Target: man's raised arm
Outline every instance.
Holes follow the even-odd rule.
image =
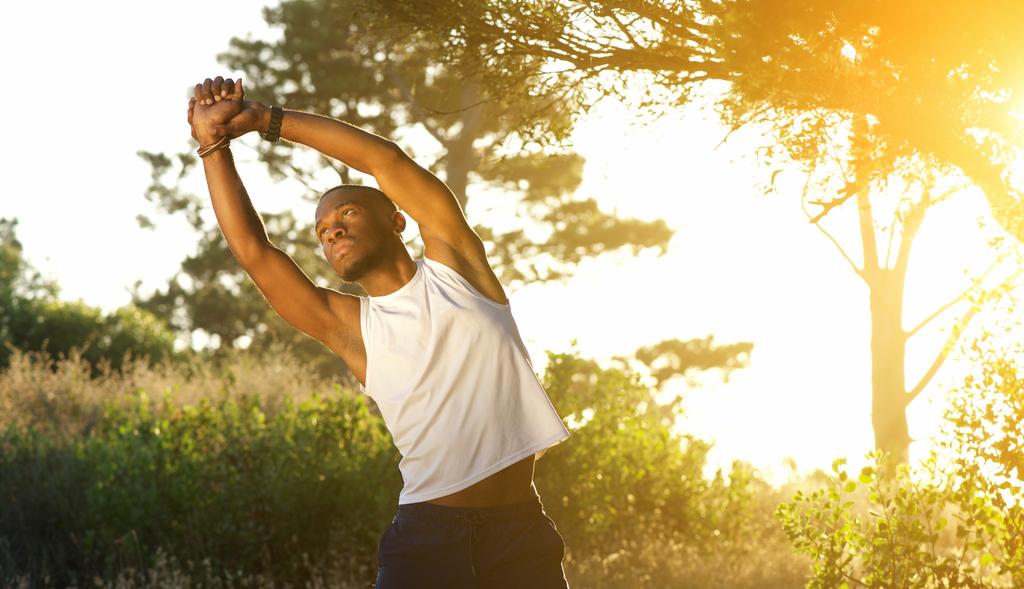
[[[484,250],[478,238],[469,225],[455,197],[447,186],[429,171],[420,166],[399,148],[394,142],[339,120],[317,114],[285,109],[279,135],[285,139],[311,147],[357,170],[374,176],[381,190],[416,221],[425,240],[434,236],[463,253],[470,246],[474,254]],[[271,108],[263,104],[247,102],[257,113],[256,129],[266,132],[270,124]],[[217,86],[204,85],[203,91],[208,103],[216,99],[212,88]],[[254,129],[230,128],[225,132],[231,137]]]
[[[204,170],[216,218],[232,253],[277,313],[300,331],[336,350],[354,328],[353,321],[345,318],[343,297],[347,295],[319,287],[308,278],[289,256],[270,242],[263,223],[253,206],[239,176],[229,149],[225,147],[212,151],[203,157]],[[190,103],[189,120],[195,137],[202,147],[214,146],[221,138],[215,132],[232,120],[243,121],[255,113],[250,107],[243,107],[240,84],[238,90],[213,105]],[[201,96],[201,85],[196,85],[196,96]]]
[[[448,187],[429,171],[419,165],[393,142],[340,120],[306,112],[285,110],[280,133],[283,138],[309,146],[360,171],[374,176],[381,190],[416,221],[423,237],[434,236],[459,250],[466,240],[475,237],[455,197]]]

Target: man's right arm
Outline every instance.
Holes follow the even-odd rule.
[[[203,158],[204,169],[217,221],[235,258],[252,279],[274,310],[291,325],[338,353],[352,336],[350,332],[354,327],[352,320],[344,321],[348,314],[344,298],[351,296],[329,289],[317,287],[288,255],[271,243],[261,219],[253,206],[238,174],[229,148],[222,148]],[[209,145],[217,138],[200,138],[200,145]]]

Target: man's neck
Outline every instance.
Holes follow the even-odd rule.
[[[388,295],[398,290],[410,282],[415,275],[417,267],[415,262],[406,251],[403,255],[399,256],[391,263],[383,267],[379,267],[372,272],[367,274],[359,284],[371,297]]]

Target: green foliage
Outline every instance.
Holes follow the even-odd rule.
[[[13,349],[28,351],[46,350],[55,355],[70,355],[75,348],[90,362],[94,376],[106,367],[118,370],[129,356],[136,356],[159,362],[173,357],[174,336],[155,316],[130,304],[109,314],[80,302],[66,302],[57,300],[58,288],[54,282],[43,279],[23,258],[21,245],[15,235],[16,220],[0,219],[0,367],[8,365]]]
[[[239,569],[280,578],[301,578],[307,565],[299,557],[305,554],[314,565],[322,565],[340,545],[358,554],[369,569],[378,532],[390,516],[398,489],[397,455],[381,422],[371,419],[364,398],[337,392],[295,404],[287,400],[278,414],[266,415],[256,398],[231,399],[173,408],[165,397],[161,418],[150,413],[146,392],[137,391],[126,405],[108,407],[99,427],[90,435],[59,446],[35,431],[7,430],[0,439],[0,490],[8,499],[0,510],[0,536],[7,537],[6,559],[62,575],[111,575],[127,563],[146,566],[158,546],[180,557],[198,562],[208,558],[217,570]],[[73,576],[58,581],[73,582]]]
[[[679,398],[658,406],[651,389],[641,384],[639,375],[616,367],[604,368],[574,353],[548,353],[549,362],[542,382],[554,405],[565,415],[573,434],[569,441],[550,449],[536,465],[536,484],[569,547],[574,581],[588,587],[654,587],[677,586],[685,580],[693,587],[723,587],[798,586],[803,577],[803,563],[786,552],[783,538],[771,515],[782,496],[758,477],[750,467],[737,462],[728,473],[718,472],[711,481],[703,476],[709,444],[697,438],[673,431],[674,418],[681,410]]]
[[[200,361],[193,367],[132,365],[131,370],[96,381],[82,377],[83,361],[62,360],[52,365],[19,355],[0,378],[0,497],[0,564],[6,584],[12,575],[65,583],[160,569],[170,557],[185,578],[260,577],[268,583],[300,585],[322,577],[331,563],[346,562],[346,575],[364,584],[373,576],[376,542],[394,511],[401,485],[397,453],[375,407],[362,396],[317,378],[308,366],[282,361],[286,353],[262,357],[239,353],[217,369]],[[549,449],[536,464],[535,485],[567,543],[566,570],[572,584],[597,588],[686,586],[704,588],[798,587],[803,580],[803,563],[791,554],[771,513],[782,497],[742,463],[708,480],[702,476],[709,444],[671,431],[674,402],[659,409],[637,376],[619,368],[603,368],[575,354],[550,354],[551,363],[543,381],[553,402],[574,429],[569,441]],[[15,390],[19,399],[5,399],[4,390]]]
[[[631,526],[661,525],[686,533],[698,525],[697,506],[707,485],[701,475],[709,445],[695,439],[673,435],[670,423],[659,421],[660,413],[641,411],[643,402],[653,403],[650,390],[640,384],[638,377],[615,369],[602,369],[594,362],[575,355],[550,353],[544,384],[553,404],[576,421],[591,417],[573,432],[572,443],[552,448],[536,465],[537,478],[547,488],[561,490],[560,504],[552,507],[570,542],[583,550],[608,549],[607,538],[622,537]]]
[[[56,283],[43,277],[25,261],[22,253],[23,248],[16,235],[17,219],[9,219],[0,217],[0,300],[5,306],[12,304],[13,299],[26,299],[55,297],[58,289]],[[0,320],[10,317],[4,314]]]
[[[882,453],[870,454],[871,462],[855,477],[848,473],[842,458],[833,464],[834,475],[823,488],[809,493],[799,492],[776,512],[795,548],[814,560],[810,588],[857,587],[926,589],[948,587],[1007,588],[1024,587],[1024,489],[1024,431],[1019,427],[1024,413],[1024,380],[1020,373],[1023,347],[1017,346],[1015,355],[982,344],[988,340],[988,334],[971,343],[971,353],[980,374],[968,376],[954,393],[946,417],[946,428],[933,453],[916,471],[904,464],[894,466]]]
[[[0,218],[0,367],[5,366],[10,352],[9,347],[16,338],[30,328],[34,315],[31,308],[33,300],[55,298],[57,291],[56,283],[44,280],[24,259],[21,244],[16,237],[17,219]]]
[[[45,350],[58,355],[68,355],[77,348],[93,368],[93,375],[98,374],[106,363],[111,369],[120,370],[127,357],[134,355],[145,357],[157,363],[173,356],[174,335],[153,314],[129,305],[108,314],[78,301],[70,302],[52,301],[34,301],[18,310],[33,319],[22,325],[23,329],[12,333],[11,342],[17,348],[28,351]],[[4,354],[4,361],[9,355],[9,351]]]
[[[657,386],[676,376],[684,376],[690,386],[697,386],[697,381],[692,377],[692,373],[716,368],[722,370],[723,381],[728,382],[730,373],[737,369],[747,367],[754,344],[750,342],[739,342],[714,346],[712,334],[702,338],[697,338],[685,341],[674,339],[664,340],[638,349],[635,354],[637,359],[650,367]]]

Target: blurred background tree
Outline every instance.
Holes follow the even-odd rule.
[[[571,114],[559,100],[544,96],[518,96],[510,102],[492,94],[480,76],[466,77],[444,65],[443,53],[450,50],[447,38],[413,23],[380,18],[372,4],[354,0],[287,1],[263,11],[266,22],[282,32],[277,41],[234,38],[219,59],[234,76],[245,79],[249,98],[282,106],[332,116],[395,140],[447,183],[466,212],[471,195],[491,206],[518,212],[514,230],[496,230],[468,216],[486,246],[493,267],[503,283],[513,289],[527,282],[565,280],[582,259],[618,249],[660,248],[663,254],[673,233],[662,220],[622,219],[601,209],[593,199],[576,197],[583,170],[583,158],[565,149],[542,148],[521,131],[525,120],[544,120],[548,129],[568,129]],[[216,225],[205,225],[201,213],[209,196],[187,193],[180,184],[198,163],[191,150],[174,155],[139,152],[151,166],[153,180],[146,197],[166,213],[184,215],[201,236],[198,251],[183,261],[181,270],[161,292],[135,294],[135,303],[165,318],[178,333],[187,335],[201,329],[212,336],[212,346],[268,345],[274,341],[289,342],[298,355],[313,362],[324,375],[348,372],[337,357],[278,318],[230,254]],[[306,187],[305,197],[312,203],[335,183],[359,182],[344,165],[320,155],[312,167],[299,162],[303,148],[286,142],[259,145],[258,156],[275,180],[293,179]],[[356,284],[341,284],[321,256],[311,228],[313,206],[309,207],[309,221],[298,221],[292,213],[262,214],[272,241],[287,252],[316,283],[356,294],[364,294]],[[413,144],[433,144],[436,154],[417,154]],[[142,226],[155,227],[154,220],[140,216]],[[520,66],[527,75],[533,66],[527,59]],[[421,255],[419,245],[409,239],[415,257]],[[337,178],[324,184],[325,174]]]
[[[89,364],[94,375],[99,373],[105,364],[118,371],[128,355],[158,362],[173,357],[174,334],[158,319],[150,313],[131,305],[107,313],[78,301],[66,302],[58,300],[59,288],[55,282],[44,277],[24,259],[21,245],[16,236],[17,219],[0,218],[0,367],[7,367],[12,351],[46,351],[55,356],[66,356],[76,349]]]
[[[796,167],[808,175],[802,199],[807,217],[833,242],[870,290],[873,417],[876,447],[906,461],[910,442],[905,411],[935,375],[981,305],[999,297],[1017,284],[1021,267],[1019,256],[1008,264],[1001,253],[989,270],[974,276],[969,287],[936,309],[919,326],[903,329],[903,296],[911,246],[928,209],[970,186],[983,190],[1001,232],[992,239],[994,249],[1024,241],[1024,195],[1012,172],[1024,146],[1020,96],[1024,70],[1024,54],[1019,49],[1018,33],[1024,25],[1024,5],[1008,0],[975,5],[914,0],[896,5],[884,2],[698,0],[694,1],[554,0],[435,3],[424,0],[387,0],[376,3],[377,18],[417,23],[447,40],[446,63],[469,77],[482,71],[491,93],[511,102],[522,96],[558,96],[567,112],[583,114],[607,96],[623,100],[655,117],[691,102],[705,83],[721,91],[714,104],[731,133],[748,125],[767,130],[766,143],[756,149],[771,175],[765,186],[772,193],[777,174]],[[905,362],[908,339],[956,303],[969,303],[953,322],[948,338],[920,379],[906,386]],[[820,222],[829,212],[852,198],[856,203],[863,261],[860,268]],[[999,265],[1011,273],[1000,282],[985,279]],[[564,122],[547,134],[556,141],[566,133]],[[544,128],[543,122],[526,120],[524,128]],[[898,251],[891,251],[897,233]]]

